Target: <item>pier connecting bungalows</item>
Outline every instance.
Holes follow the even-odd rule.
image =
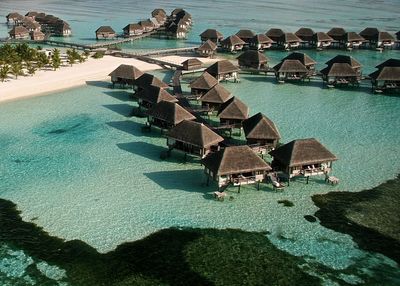
[[[202,42],[207,42],[205,41],[209,40],[216,44],[220,44],[218,43],[224,38],[222,33],[221,33],[214,29],[208,29],[206,30],[200,34],[200,37]]]
[[[128,65],[122,64],[109,74],[110,78],[111,76],[111,81],[114,87],[116,83],[117,83],[124,86],[125,85],[134,86],[137,79],[143,75],[143,72],[131,65]]]
[[[207,72],[204,72],[203,74],[192,82],[191,82],[189,86],[191,89],[191,94],[200,96],[206,93],[213,87],[218,84],[218,80],[217,80]]]
[[[219,189],[231,185],[239,187],[239,193],[241,185],[258,184],[263,181],[266,177],[267,172],[271,171],[271,167],[262,159],[254,153],[250,147],[245,145],[243,146],[237,146],[227,147],[217,152],[211,154],[202,160],[202,164],[206,167],[204,171],[207,177],[207,186],[209,183],[210,178],[217,183]]]
[[[258,34],[252,38],[249,45],[250,47],[250,48],[262,51],[262,50],[271,48],[271,47],[274,42],[274,41],[264,34]]]
[[[281,62],[275,66],[273,68],[275,72],[275,76],[278,82],[282,83],[288,80],[291,81],[305,80],[305,79],[309,78],[309,70],[298,60],[297,60],[286,59]]]
[[[116,38],[116,32],[111,28],[113,27],[107,26],[102,26],[98,28],[95,33],[96,33],[96,39],[111,39]]]
[[[279,132],[277,128],[273,122],[267,117],[261,113],[258,113],[243,121],[243,127],[247,142],[253,149],[258,151],[258,153],[265,154],[270,151],[274,149],[278,144],[281,137]]]
[[[142,107],[149,109],[156,104],[162,101],[177,102],[179,101],[167,91],[166,90],[159,87],[150,85],[146,87],[135,93],[134,97],[138,100],[139,109]]]
[[[379,70],[374,72],[369,75],[371,79],[373,91],[376,92],[391,92],[400,93],[400,59],[390,59],[375,67]]]
[[[241,130],[243,121],[248,118],[249,113],[249,109],[247,105],[237,98],[233,97],[226,102],[222,104],[219,110],[217,115],[220,120],[220,126],[230,126],[233,128],[237,128]]]
[[[241,51],[246,43],[246,42],[242,40],[242,39],[235,35],[233,35],[226,38],[221,41],[220,42],[222,49],[223,49],[230,52],[235,53],[238,51]]]
[[[248,29],[240,29],[235,35],[237,36],[247,44],[249,44],[256,34],[252,31]]]
[[[334,40],[334,39],[330,37],[327,33],[323,32],[318,32],[314,34],[313,34],[310,44],[319,50],[321,50],[327,48],[331,45]]]
[[[238,78],[238,74],[239,68],[238,68],[229,61],[227,60],[223,60],[215,63],[206,69],[206,73],[207,72],[214,77],[219,81],[224,80],[228,81],[229,80],[236,82]]]
[[[218,111],[221,106],[230,99],[232,98],[232,96],[231,92],[226,89],[220,84],[217,84],[213,87],[207,92],[202,96],[201,96],[199,100],[201,101],[203,107],[208,107],[211,112],[214,111]]]
[[[237,56],[239,67],[242,68],[247,68],[259,70],[264,70],[268,69],[268,63],[269,59],[262,53],[256,50],[248,50],[244,52],[238,57]]]
[[[166,135],[167,139],[167,144],[170,152],[173,150],[177,150],[185,153],[185,157],[187,153],[193,155],[203,158],[212,152],[220,151],[219,143],[225,140],[219,135],[206,126],[202,123],[197,122],[188,120],[184,120],[178,124],[170,129]]]
[[[195,116],[175,102],[165,101],[161,101],[148,110],[148,118],[147,123],[150,127],[155,126],[159,127],[161,130],[165,129],[169,129],[175,126],[181,122],[185,120],[195,120],[196,118]]]
[[[212,58],[216,53],[217,49],[217,45],[212,41],[210,40],[208,40],[205,42],[196,50],[197,54],[198,54],[203,57],[208,57]]]
[[[337,160],[337,157],[332,153],[318,141],[314,138],[310,138],[306,139],[302,139],[294,140],[271,151],[269,154],[273,157],[272,166],[274,170],[282,174],[290,181],[291,178],[298,176],[306,177],[308,182],[310,176],[324,175],[326,176],[332,171],[332,162]]]

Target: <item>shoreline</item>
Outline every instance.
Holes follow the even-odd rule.
[[[16,100],[37,96],[43,96],[81,86],[87,85],[87,82],[94,81],[103,81],[109,79],[108,74],[110,73],[121,64],[125,64],[132,65],[144,72],[164,69],[156,64],[152,64],[132,58],[121,58],[107,55],[100,59],[95,59],[89,58],[86,62],[74,64],[73,66],[64,66],[57,70],[41,70],[32,76],[21,76],[16,79],[9,79],[4,82],[0,82],[0,104]],[[180,63],[191,57],[183,56],[167,56],[160,58],[168,61]],[[214,62],[216,59],[197,58],[204,63]]]

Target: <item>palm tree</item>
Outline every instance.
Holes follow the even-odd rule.
[[[59,49],[55,48],[53,51],[53,54],[51,58],[52,58],[52,65],[54,69],[55,70],[60,67],[61,63],[60,53]]]
[[[71,66],[75,63],[75,56],[73,52],[73,50],[69,50],[69,49],[66,51],[67,55],[68,61]]]
[[[36,67],[30,62],[26,62],[26,67],[29,75],[31,75],[31,76],[35,74],[36,71]]]
[[[22,75],[22,65],[20,62],[16,62],[11,65],[11,72],[15,77],[17,80],[19,75]]]
[[[41,69],[48,64],[49,64],[49,60],[46,54],[42,52],[39,52],[36,56],[37,68],[40,69]]]
[[[10,69],[8,65],[4,65],[0,67],[0,79],[3,83],[4,82],[6,78],[7,79],[9,71],[10,71]]]

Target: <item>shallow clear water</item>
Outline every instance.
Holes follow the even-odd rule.
[[[159,229],[174,226],[230,228],[271,232],[270,239],[279,247],[295,255],[308,256],[311,264],[313,260],[338,270],[352,265],[361,271],[374,269],[379,265],[389,272],[388,277],[400,277],[398,266],[381,255],[367,253],[358,249],[349,236],[337,233],[306,221],[303,216],[316,211],[310,195],[336,190],[357,191],[372,187],[398,174],[400,169],[399,97],[372,95],[368,83],[358,89],[334,90],[323,89],[320,81],[296,85],[289,84],[279,85],[270,78],[243,74],[241,84],[224,84],[227,88],[249,105],[252,114],[262,111],[276,123],[285,142],[298,138],[316,137],[340,158],[334,165],[334,175],[341,179],[340,185],[333,187],[325,185],[321,179],[313,180],[307,186],[303,180],[294,181],[283,193],[272,192],[269,186],[262,186],[261,191],[245,187],[239,195],[232,189],[234,200],[221,203],[213,200],[211,194],[216,187],[206,187],[201,165],[196,160],[184,164],[182,155],[174,153],[171,159],[164,161],[159,160],[160,152],[166,149],[164,140],[157,131],[149,134],[140,132],[144,120],[128,117],[134,104],[128,101],[126,91],[109,89],[107,85],[83,87],[48,96],[0,104],[0,197],[16,203],[26,221],[32,220],[51,234],[67,239],[81,239],[104,253],[123,242],[139,239]],[[180,5],[193,14],[195,25],[187,42],[181,42],[150,39],[139,41],[125,47],[134,49],[164,47],[197,43],[199,33],[207,27],[215,27],[227,34],[246,27],[261,32],[274,25],[293,31],[304,24],[323,31],[339,24],[359,32],[365,26],[376,26],[391,31],[398,29],[397,13],[400,5],[397,1],[385,1],[366,4],[362,1],[326,1],[249,3],[220,1],[207,3],[147,1],[139,6],[129,1],[84,1],[64,2],[43,0],[39,1],[18,1],[18,10],[22,12],[34,9],[50,12],[69,21],[74,31],[71,41],[92,41],[94,31],[100,24],[111,24],[118,30],[127,23],[146,17],[152,9],[160,6],[170,10]],[[12,285],[4,277],[27,278],[21,274],[31,261],[21,253],[0,248],[0,283]],[[375,65],[391,57],[399,57],[399,50],[381,52],[355,51],[350,53],[363,64],[364,75],[372,71]],[[339,51],[306,52],[318,62],[318,70]],[[6,0],[0,2],[0,17],[15,9],[15,1]],[[267,55],[273,65],[285,56],[285,52],[269,51]],[[295,207],[286,208],[276,202],[281,199],[294,201]],[[0,28],[0,38],[7,30],[3,24]],[[168,81],[170,74],[158,73]],[[64,273],[59,268],[54,273]]]

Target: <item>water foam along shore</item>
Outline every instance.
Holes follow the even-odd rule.
[[[88,61],[80,64],[76,64],[72,66],[62,67],[58,70],[45,70],[39,71],[33,76],[21,76],[17,79],[9,79],[8,81],[0,83],[0,102],[8,101],[38,95],[48,94],[75,87],[84,85],[88,82],[106,80],[109,73],[121,64],[133,65],[144,72],[153,70],[162,69],[159,65],[152,64],[131,58],[122,58],[110,56],[105,56],[100,59],[88,59]],[[170,62],[181,63],[191,57],[171,56],[167,56],[160,59]],[[200,58],[198,59],[205,63],[216,61],[208,59]]]

